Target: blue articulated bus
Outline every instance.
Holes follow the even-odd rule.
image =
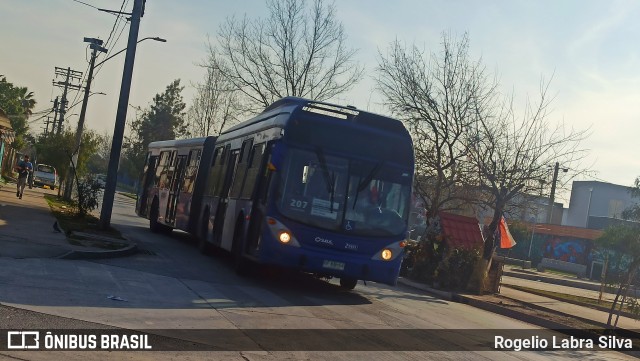
[[[257,116],[223,132],[216,140],[211,163],[201,163],[200,172],[207,173],[200,206],[197,235],[200,249],[204,251],[211,247],[223,248],[233,253],[237,270],[242,273],[251,262],[282,266],[326,277],[338,277],[342,287],[353,289],[359,280],[370,280],[395,285],[399,274],[410,211],[414,165],[414,157],[411,137],[401,122],[391,118],[359,110],[349,106],[345,107],[288,96],[276,102]]]
[[[197,232],[200,216],[202,196],[207,182],[208,170],[215,145],[215,136],[178,140],[168,140],[149,143],[148,151],[137,196],[136,211],[138,215],[149,219],[149,226],[152,232],[169,232],[176,228],[193,234]]]

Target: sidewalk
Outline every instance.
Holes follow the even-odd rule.
[[[120,254],[124,250],[107,250],[95,247],[76,246],[69,243],[64,233],[55,231],[53,227],[55,220],[44,197],[45,194],[57,194],[57,190],[53,191],[40,188],[25,188],[22,199],[16,198],[16,183],[8,183],[0,185],[0,257],[19,258],[88,258],[107,257]],[[135,251],[135,245],[131,244],[126,248],[130,251]],[[125,240],[121,243],[130,243]]]
[[[485,297],[466,294],[461,294],[434,289],[426,285],[406,279],[400,278],[398,283],[426,291],[444,299],[460,302],[492,312],[519,319],[542,327],[566,330],[569,334],[573,331],[581,337],[582,332],[570,326],[571,322],[556,322],[558,321],[574,319],[585,321],[594,325],[594,329],[598,328],[602,329],[606,327],[609,314],[603,311],[550,298],[502,286],[499,295],[522,303],[532,309],[550,312],[560,316],[555,322],[551,322],[544,318],[534,316],[530,314],[520,313],[512,308],[506,307],[487,301]],[[534,274],[530,277],[519,272],[508,272],[506,268],[504,275],[509,274],[501,283],[506,284],[522,285],[533,289],[546,290],[553,290],[554,292],[591,297],[599,293],[593,290],[595,285],[600,286],[598,282],[574,279],[563,276],[544,274]],[[640,322],[629,317],[621,316],[618,322],[618,328],[628,337],[640,339]],[[610,300],[616,295],[605,292],[602,298]],[[521,280],[529,280],[528,284],[524,284]]]

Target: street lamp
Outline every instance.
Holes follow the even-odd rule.
[[[588,228],[589,218],[591,200],[592,200],[593,187],[591,187],[590,186],[589,191],[590,192],[589,197],[587,211],[585,228]]]
[[[531,256],[532,246],[534,238],[535,229],[537,222],[537,217],[531,217],[531,218],[533,222],[531,238],[528,253],[528,260],[531,261]]]
[[[125,48],[117,52],[106,58],[94,66],[99,66],[101,65],[112,58],[127,50],[127,48]],[[141,42],[145,40],[153,40],[161,42],[165,42],[168,40],[158,37],[146,37],[137,41],[136,44]]]
[[[92,41],[97,43],[92,45],[94,50],[91,61],[85,95],[83,102],[81,115],[76,133],[76,142],[71,161],[71,168],[73,172],[72,175],[75,175],[75,167],[76,169],[79,154],[84,123],[84,116],[89,95],[88,93],[93,75],[93,69],[118,55],[129,48],[129,46],[111,55],[97,64],[95,64],[96,55],[96,50],[106,52],[107,50],[101,47],[102,42],[97,39],[91,39],[85,38],[85,41]],[[70,199],[73,186],[73,177],[68,177],[68,181],[65,188],[65,198]],[[162,42],[166,42],[166,40],[158,37],[147,37],[137,41],[136,44],[149,39]]]

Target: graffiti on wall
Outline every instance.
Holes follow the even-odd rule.
[[[587,246],[587,242],[584,240],[551,236],[545,241],[543,251],[543,257],[548,258],[555,259],[567,262],[582,264],[587,264],[590,251]]]

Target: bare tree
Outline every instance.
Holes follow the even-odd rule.
[[[203,83],[199,83],[195,85],[196,93],[192,103],[187,112],[187,119],[190,135],[195,136],[200,136],[219,135],[226,128],[236,123],[239,110],[238,97],[231,84],[218,69],[214,68],[215,64],[206,64],[200,65],[206,69],[206,76]]]
[[[390,46],[387,55],[379,55],[377,85],[394,116],[404,121],[413,137],[416,160],[416,191],[424,200],[428,210],[427,240],[433,244],[434,219],[439,211],[473,206],[477,211],[492,211],[482,258],[474,274],[473,287],[479,290],[483,287],[495,247],[494,235],[505,210],[519,196],[538,193],[548,171],[548,165],[560,162],[565,167],[577,168],[577,163],[586,154],[579,146],[587,131],[564,130],[563,125],[554,126],[548,119],[548,111],[551,100],[548,95],[548,84],[542,81],[539,102],[528,102],[523,115],[517,117],[513,104],[513,98],[501,96],[496,79],[488,75],[480,60],[472,61],[468,53],[470,39],[466,33],[455,42],[448,34],[442,34],[442,52],[428,56],[415,46],[406,48],[397,40]],[[484,223],[484,217],[480,215],[480,221]]]
[[[518,116],[514,109],[512,96],[494,108],[478,109],[477,114],[479,125],[467,140],[469,159],[478,173],[478,187],[482,194],[478,199],[478,203],[486,209],[492,212],[484,246],[482,261],[476,273],[477,281],[472,287],[481,292],[496,247],[494,236],[505,209],[511,200],[519,194],[533,194],[540,189],[540,180],[546,178],[549,165],[559,162],[566,167],[577,169],[580,161],[586,154],[586,150],[580,147],[581,142],[586,136],[588,130],[565,129],[564,124],[553,124],[549,119],[549,106],[552,100],[548,95],[549,83],[543,80],[540,84],[539,100],[533,102],[528,99],[523,114]]]
[[[269,18],[250,20],[246,16],[240,20],[233,17],[228,19],[219,29],[216,46],[209,46],[209,63],[234,85],[243,95],[242,103],[247,111],[261,110],[279,98],[286,96],[306,97],[318,100],[325,100],[348,91],[362,76],[362,67],[352,59],[357,50],[348,48],[343,27],[336,17],[334,4],[327,5],[323,0],[304,1],[296,0],[267,0]]]
[[[468,55],[469,37],[466,33],[457,41],[443,32],[440,53],[432,53],[428,56],[414,45],[408,48],[397,40],[391,44],[386,55],[379,54],[377,85],[394,116],[403,121],[413,137],[416,162],[415,190],[427,207],[427,237],[439,211],[456,209],[467,203],[468,189],[462,185],[470,183],[468,178],[476,175],[466,163],[468,136],[477,125],[479,113],[483,114],[486,107],[491,107],[496,93],[496,82],[488,77],[480,60],[472,61]]]

